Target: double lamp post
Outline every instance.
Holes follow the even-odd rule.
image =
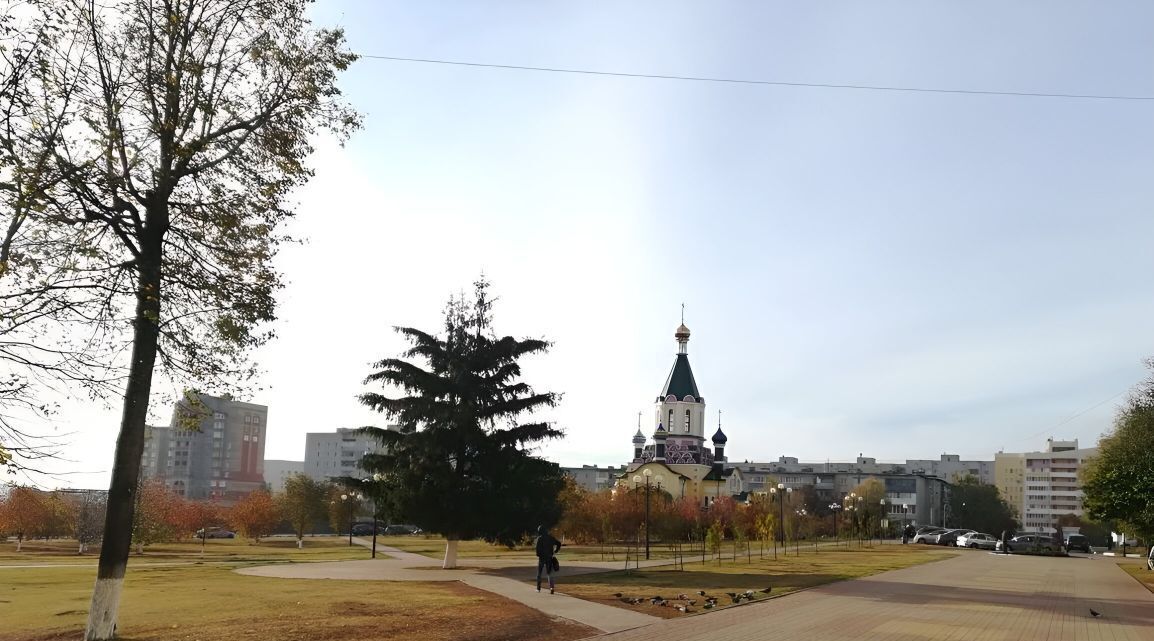
[[[644,476],[645,498],[645,520],[644,524],[645,534],[645,556],[646,560],[650,560],[650,500],[651,488],[660,489],[664,478],[659,474],[654,476],[652,470],[645,468],[642,475],[635,475],[633,479],[635,487],[639,487]],[[650,485],[652,479],[655,485]]]

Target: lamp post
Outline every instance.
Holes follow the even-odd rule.
[[[879,502],[880,507],[878,524],[879,540],[879,544],[884,544],[882,527],[883,519],[888,525],[888,520],[884,519],[886,512],[887,499],[883,498]]]
[[[785,487],[784,483],[778,483],[776,488],[770,488],[771,497],[779,504],[779,536],[781,540],[782,547],[785,548],[785,529],[784,514],[785,502],[791,498],[793,489]],[[776,549],[777,537],[775,537],[775,560],[776,558]]]
[[[653,476],[653,471],[647,468],[643,472],[645,487],[645,520],[644,524],[645,534],[645,556],[646,560],[650,560],[650,494],[651,488],[650,481]],[[642,480],[642,475],[635,475],[633,478],[635,485],[639,486]],[[658,488],[659,488],[663,479],[661,475],[656,475],[655,481]]]
[[[353,517],[351,512],[346,512],[349,516],[349,540],[348,545],[351,547],[353,544],[352,540],[353,536],[352,531],[353,521]],[[347,511],[349,495],[347,494],[341,494],[342,509]]]
[[[372,501],[373,534],[371,552],[371,558],[375,559],[376,555],[379,515],[379,484],[382,479],[381,473],[374,473],[371,479],[368,478],[362,479],[362,483],[369,484],[371,480],[372,485],[367,485],[368,489],[365,493]]]
[[[841,504],[834,502],[828,506],[831,511],[833,518],[834,531],[835,539],[835,547],[839,541],[838,536],[838,532],[837,528],[838,516],[837,512],[842,509]]]
[[[804,519],[807,515],[807,511],[803,508],[799,510],[795,510],[795,513],[798,518],[797,522],[795,525],[795,555],[800,556],[800,546],[799,542],[800,534],[803,528],[804,523]]]

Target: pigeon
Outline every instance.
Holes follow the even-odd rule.
[[[689,606],[691,606],[696,605],[697,601],[696,599],[688,599],[687,602]]]
[[[751,598],[754,594],[753,590],[747,590],[742,594],[747,598]]]
[[[679,611],[683,613],[687,613],[691,612],[690,608],[687,606],[683,606],[679,605],[675,608]]]
[[[700,590],[696,593],[701,596],[706,596],[706,592],[704,590]]]
[[[704,604],[703,608],[707,610],[713,608],[714,606],[714,602],[710,601]]]
[[[613,596],[620,599],[623,596],[622,593],[618,592],[619,593],[614,593]]]
[[[771,593],[772,587],[767,587],[759,591],[766,594]]]
[[[737,597],[735,592],[726,592],[725,594],[730,597],[733,598]]]
[[[1090,614],[1094,617],[1096,618],[1101,616],[1102,615],[1098,612],[1092,609],[1090,609]]]
[[[679,594],[677,597],[678,600],[687,600],[690,598],[685,594]]]

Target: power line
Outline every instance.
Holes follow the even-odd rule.
[[[1048,432],[1052,434],[1054,429],[1058,428],[1087,413],[1121,396],[1129,391],[1129,388],[1118,393],[1083,410],[1076,412],[1063,420],[1045,429],[1022,440],[1031,440],[1039,436]]]
[[[1154,101],[1154,96],[1141,96],[1002,91],[890,86],[777,81],[750,79],[635,73],[567,68],[525,66],[436,59],[425,59],[365,54],[356,54],[363,58],[403,62],[526,71],[663,80],[793,87],[899,92],[974,95],[1095,100]]]

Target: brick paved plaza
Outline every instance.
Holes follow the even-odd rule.
[[[1054,558],[997,555],[978,552],[940,562],[889,572],[868,578],[834,584],[777,599],[678,620],[669,620],[598,638],[607,641],[662,641],[699,640],[721,641],[786,640],[924,641],[933,640],[984,641],[1050,640],[1055,641],[1098,640],[1133,641],[1154,639],[1154,596],[1109,559],[1088,557]],[[1091,616],[1091,608],[1102,616]]]

